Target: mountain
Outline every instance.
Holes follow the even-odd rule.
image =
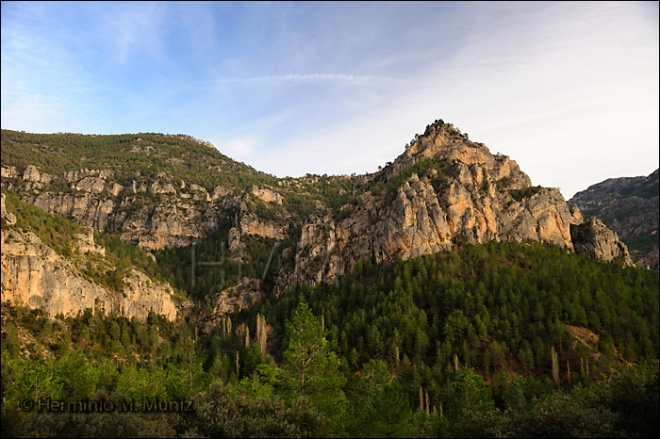
[[[437,120],[408,144],[402,154],[379,171],[366,175],[276,178],[229,159],[208,144],[186,136],[143,133],[123,136],[44,135],[2,131],[2,423],[2,437],[139,437],[592,437],[657,437],[658,351],[658,272],[633,265],[619,236],[595,216],[584,220],[579,208],[565,201],[557,189],[535,186],[511,159],[469,139],[453,126]]]
[[[330,282],[351,271],[360,259],[372,258],[379,263],[445,251],[463,243],[486,243],[490,241],[544,242],[602,260],[621,259],[626,265],[631,263],[626,246],[606,227],[596,220],[584,221],[579,210],[565,201],[558,189],[532,186],[530,178],[507,155],[492,155],[485,145],[472,141],[457,128],[439,119],[413,138],[400,156],[376,173],[357,176],[307,176],[300,178],[276,178],[229,159],[209,144],[184,135],[143,134],[104,136],[68,134],[41,135],[2,130],[2,188],[50,214],[68,217],[83,226],[109,234],[149,252],[160,261],[162,275],[176,288],[187,291],[190,297],[209,301],[214,314],[248,306],[264,293],[274,291],[277,295],[294,284]],[[10,286],[3,286],[3,299]]]
[[[451,124],[438,121],[427,127],[423,135],[416,135],[403,154],[378,173],[365,176],[359,186],[357,201],[341,208],[339,215],[318,217],[302,228],[301,250],[296,257],[298,281],[332,279],[350,270],[361,257],[374,257],[377,262],[389,261],[399,257],[405,259],[449,249],[460,243],[485,243],[491,241],[533,241],[551,243],[572,251],[576,250],[604,260],[620,258],[629,263],[628,251],[615,237],[591,232],[602,225],[583,221],[579,210],[565,202],[558,189],[532,186],[530,178],[520,170],[516,162],[504,155],[492,155],[484,144],[471,141]]]
[[[570,201],[579,207],[585,216],[597,217],[618,234],[622,241],[626,243],[635,263],[653,269],[658,269],[658,254],[659,238],[658,234],[659,212],[659,175],[657,170],[647,176],[612,178],[591,186],[583,191],[576,193]]]

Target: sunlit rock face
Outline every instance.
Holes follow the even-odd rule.
[[[344,206],[346,214],[339,218],[328,216],[318,218],[303,227],[296,260],[295,277],[297,281],[329,281],[351,270],[361,257],[374,257],[379,263],[399,257],[406,259],[449,249],[460,243],[483,243],[493,240],[531,241],[552,243],[571,251],[583,252],[591,257],[609,260],[616,256],[629,261],[625,246],[616,237],[598,232],[591,247],[575,246],[571,228],[582,224],[583,219],[579,210],[566,202],[557,188],[532,187],[530,178],[520,170],[516,162],[503,155],[492,155],[486,146],[470,141],[451,125],[439,123],[429,127],[424,135],[416,138],[403,154],[379,173],[367,177],[363,182],[366,187],[374,189],[381,183],[390,193],[379,189],[363,192],[356,206]],[[391,182],[398,178],[402,183],[393,188]],[[411,174],[410,169],[419,169]]]
[[[159,314],[170,320],[176,320],[179,314],[172,298],[174,292],[168,284],[154,282],[141,272],[133,269],[123,280],[125,286],[123,291],[115,291],[91,281],[83,275],[74,263],[58,254],[51,248],[42,243],[34,233],[17,230],[6,230],[2,229],[1,285],[1,301],[9,304],[43,309],[51,318],[60,314],[66,316],[75,316],[89,308],[106,315],[116,315],[144,320],[150,312]],[[105,250],[92,245],[85,237],[80,244],[79,249],[87,251],[97,251],[102,257]]]

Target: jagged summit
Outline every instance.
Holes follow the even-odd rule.
[[[557,188],[532,187],[530,178],[521,170],[516,162],[504,155],[493,155],[484,144],[472,141],[452,125],[439,120],[428,126],[422,136],[416,135],[401,155],[379,172],[364,179],[360,187],[363,191],[354,204],[342,207],[340,215],[318,218],[304,226],[301,239],[302,249],[297,256],[295,277],[299,281],[311,279],[318,281],[333,279],[351,269],[361,257],[374,257],[378,263],[400,257],[404,259],[449,249],[462,242],[483,243],[490,241],[539,241],[558,245],[570,251],[606,247],[612,244],[575,246],[577,240],[594,234],[571,232],[584,222],[579,209],[567,203]],[[630,260],[624,245],[624,250],[589,252],[591,256],[609,259],[620,257],[628,264]]]
[[[467,164],[481,164],[492,163],[493,157],[488,149],[484,144],[470,141],[468,136],[452,125],[439,120],[428,126],[422,135],[416,135],[407,146],[405,151],[394,163],[400,163],[402,167],[413,165],[423,159],[434,159],[457,160]]]
[[[489,178],[496,180],[507,178],[508,189],[520,189],[531,186],[531,179],[521,170],[516,162],[505,155],[501,154],[493,155],[485,144],[472,141],[452,124],[437,119],[433,124],[428,125],[422,135],[416,135],[406,147],[404,152],[385,168],[384,173],[389,177],[399,175],[407,169],[425,160],[440,161],[451,163],[459,162],[469,166],[474,165],[482,166],[489,171]]]

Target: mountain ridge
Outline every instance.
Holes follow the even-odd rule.
[[[178,259],[190,259],[189,247],[221,231],[225,237],[215,257],[237,270],[233,283],[242,286],[238,294],[254,295],[260,291],[274,256],[279,260],[271,284],[277,295],[293,284],[331,282],[351,270],[361,258],[373,258],[377,262],[405,259],[446,250],[462,243],[483,243],[502,240],[546,242],[602,260],[621,259],[626,265],[631,263],[627,250],[615,234],[598,232],[606,226],[583,220],[580,210],[566,202],[558,189],[532,186],[530,178],[505,154],[492,155],[484,144],[472,141],[452,125],[438,119],[420,135],[416,135],[397,158],[376,173],[346,176],[308,175],[304,177],[279,179],[232,160],[207,144],[188,136],[148,134],[106,136],[38,135],[2,130],[2,188],[47,212],[71,218],[82,225],[120,237],[123,241],[151,252],[180,248]],[[269,254],[266,245],[273,245],[263,277],[254,268],[249,278],[259,282],[243,281],[241,271],[250,256],[243,253],[246,244],[261,238],[261,253]],[[200,262],[192,261],[188,282],[194,284]],[[197,294],[211,297],[214,291],[208,290]],[[215,308],[228,309],[216,303]]]

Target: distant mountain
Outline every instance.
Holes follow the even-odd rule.
[[[591,186],[587,189],[576,194],[570,201],[578,206],[586,217],[594,216],[600,219],[610,228],[617,232],[621,240],[626,243],[635,263],[653,269],[658,269],[659,265],[658,249],[659,245],[658,227],[659,223],[659,171],[657,170],[648,176],[612,178]]]

